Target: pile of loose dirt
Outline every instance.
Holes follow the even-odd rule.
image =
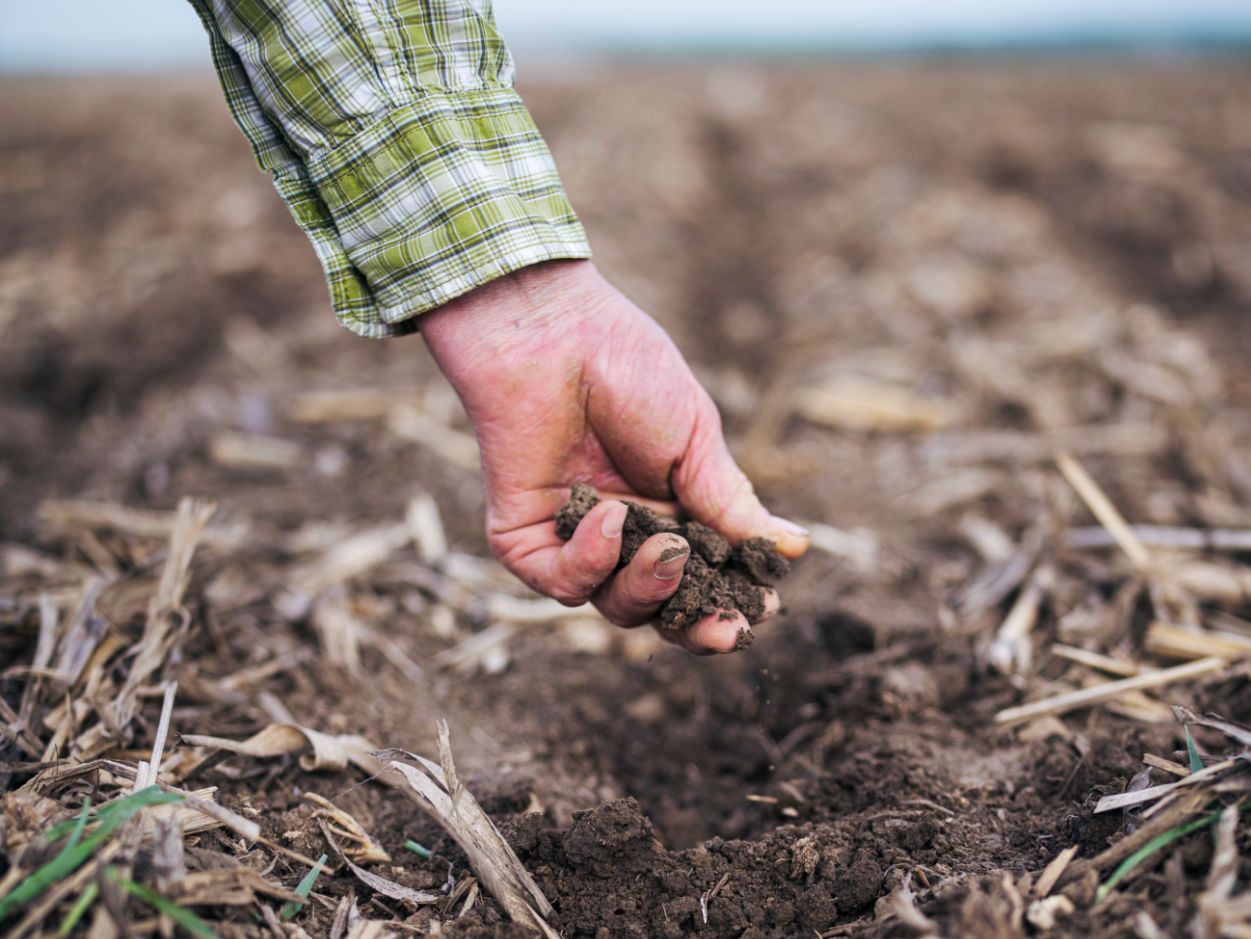
[[[627,565],[644,542],[653,535],[663,532],[679,535],[687,541],[691,549],[679,589],[660,608],[659,619],[664,628],[674,630],[686,629],[703,617],[741,611],[750,623],[763,616],[765,606],[762,588],[774,587],[789,571],[789,561],[777,552],[774,543],[765,538],[752,538],[735,545],[709,527],[693,521],[680,522],[664,518],[646,507],[627,501],[628,510],[624,527],[619,567]],[[599,501],[595,489],[579,482],[572,487],[570,499],[557,515],[557,533],[562,539],[569,540],[582,519]],[[752,634],[745,631],[739,645],[750,643]]]

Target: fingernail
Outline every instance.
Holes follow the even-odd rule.
[[[788,520],[773,515],[772,520],[776,527],[792,535],[803,538],[810,538],[810,532],[802,526]]]
[[[615,538],[621,535],[629,508],[623,504],[619,504],[606,512],[601,524],[602,535],[607,538]]]
[[[690,554],[690,548],[668,547],[653,566],[654,577],[661,580],[669,580],[678,577],[683,573],[685,564]]]

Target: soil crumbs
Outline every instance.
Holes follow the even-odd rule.
[[[619,567],[627,565],[645,541],[653,535],[666,532],[682,537],[692,552],[686,563],[679,589],[660,608],[659,619],[664,628],[674,630],[686,629],[705,616],[741,611],[750,623],[764,615],[765,602],[761,587],[773,587],[789,572],[789,562],[777,552],[772,542],[762,538],[747,539],[735,546],[711,528],[694,521],[675,521],[663,518],[647,507],[626,500],[627,508]],[[583,517],[600,502],[594,488],[578,482],[572,488],[569,500],[556,515],[557,534],[566,540],[570,539]],[[740,633],[738,649],[749,647],[754,635],[749,629]],[[661,560],[674,556],[683,549],[675,545],[662,553]]]
[[[732,446],[771,509],[811,523],[819,546],[787,577],[787,608],[746,652],[694,661],[643,630],[621,631],[528,595],[486,555],[481,482],[464,414],[416,341],[364,343],[333,324],[315,257],[249,156],[212,80],[4,81],[0,145],[11,168],[0,191],[0,575],[0,787],[3,791],[2,877],[18,876],[56,855],[36,836],[131,787],[159,732],[166,688],[177,683],[159,781],[210,796],[262,831],[264,842],[218,827],[139,847],[129,873],[191,908],[223,937],[376,935],[519,936],[445,831],[341,755],[295,748],[261,758],[191,744],[191,734],[243,741],[272,724],[314,730],[321,745],[394,747],[433,757],[435,719],[448,719],[459,772],[554,906],[553,924],[565,937],[1144,936],[1193,934],[1216,852],[1202,831],[1155,855],[1098,905],[1093,892],[1110,868],[1061,881],[1039,908],[1038,872],[1069,846],[1088,861],[1140,828],[1136,813],[1093,814],[1100,796],[1166,780],[1142,772],[1145,753],[1192,765],[1170,703],[1251,719],[1246,660],[1182,684],[1009,728],[994,722],[1000,708],[1156,666],[1164,591],[1150,589],[1074,498],[1050,461],[1058,448],[1071,449],[1129,521],[1199,533],[1206,580],[1224,590],[1181,610],[1236,636],[1250,618],[1245,551],[1206,537],[1251,529],[1251,384],[1246,378],[1251,242],[1251,75],[1233,65],[1007,65],[900,65],[589,73],[526,90],[606,272],[670,330],[719,405]],[[75,889],[99,885],[74,934],[168,934],[170,922],[85,863]],[[330,800],[390,857],[357,865],[393,885],[372,885],[334,857],[311,794]],[[185,570],[170,562],[180,502],[188,494],[218,503]],[[294,889],[323,851],[333,858],[292,920],[247,883]],[[0,929],[51,932],[67,921],[73,890],[29,923],[5,911]],[[687,526],[693,562],[725,570],[724,546]],[[778,575],[737,561],[752,589]],[[442,898],[412,907],[393,884]],[[1251,878],[1243,832],[1235,880]],[[634,509],[632,539],[656,523]],[[245,883],[206,898],[206,882]]]

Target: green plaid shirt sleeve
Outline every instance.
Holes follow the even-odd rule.
[[[337,317],[345,327],[363,336],[382,337],[414,332],[417,316],[501,275],[549,259],[590,257],[585,235],[566,197],[550,153],[513,86],[513,61],[496,29],[489,0],[191,0],[208,32],[214,62],[232,113],[300,226],[309,235],[325,272]]]

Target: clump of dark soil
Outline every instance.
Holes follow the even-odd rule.
[[[659,619],[665,629],[686,629],[703,617],[727,611],[740,611],[752,623],[764,614],[764,594],[761,588],[774,586],[789,572],[789,563],[768,539],[758,538],[748,539],[735,546],[711,528],[694,521],[679,522],[664,518],[644,506],[627,501],[628,511],[624,527],[619,567],[624,567],[648,538],[657,533],[670,532],[683,537],[692,547],[678,591],[660,607]],[[556,516],[557,533],[563,539],[570,539],[582,518],[598,504],[598,497],[593,487],[580,483],[573,486],[569,500]],[[744,648],[751,644],[751,636],[743,636],[736,648]]]

